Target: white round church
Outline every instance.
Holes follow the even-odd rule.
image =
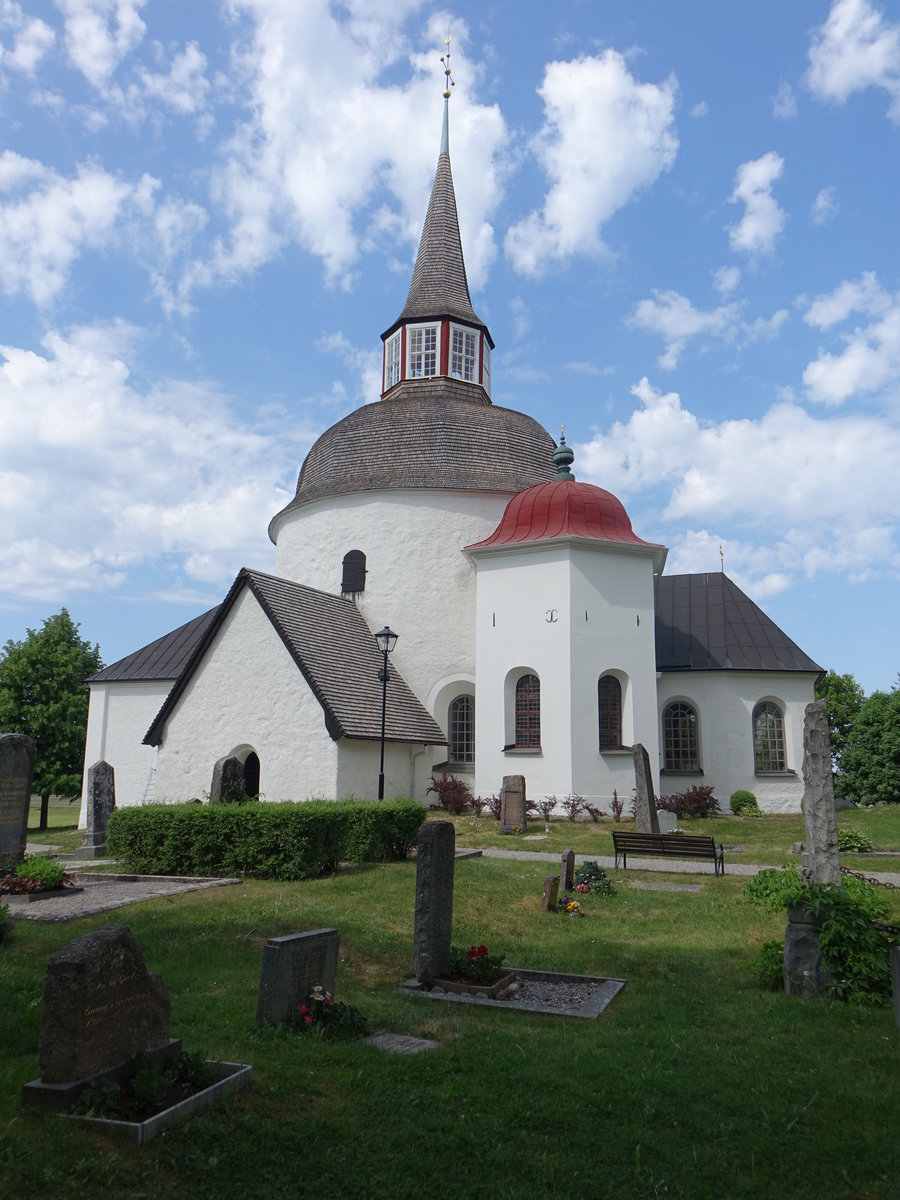
[[[382,656],[373,633],[388,625],[400,635],[390,660],[385,715],[385,794],[425,798],[432,773],[445,769],[467,780],[476,794],[496,793],[506,774],[523,774],[530,798],[577,793],[607,812],[614,790],[627,802],[635,782],[630,745],[641,742],[649,752],[658,794],[711,784],[724,808],[733,789],[750,788],[766,811],[800,810],[803,714],[821,669],[722,573],[664,576],[666,548],[640,539],[616,496],[572,476],[573,453],[527,415],[491,404],[491,335],[470,304],[451,173],[445,100],[441,152],[409,293],[400,314],[383,335],[383,394],[322,433],[301,467],[295,497],[269,524],[276,555],[272,574],[242,569],[221,605],[93,676],[85,767],[106,759],[115,769],[117,804],[171,803],[218,793],[225,761],[237,759],[246,791],[273,800],[377,796],[382,732]]]

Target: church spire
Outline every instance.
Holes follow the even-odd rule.
[[[454,82],[450,74],[448,37],[446,54],[441,58],[445,77],[443,118],[439,158],[408,295],[401,313],[382,336],[385,346],[384,394],[402,380],[435,376],[448,376],[479,385],[488,398],[490,394],[490,353],[494,343],[487,328],[472,308],[463,254],[449,154],[449,99]],[[413,361],[407,342],[422,345]],[[407,330],[415,327],[416,338],[407,340]]]

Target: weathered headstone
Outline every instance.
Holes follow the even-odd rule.
[[[417,855],[413,957],[415,976],[419,982],[429,983],[446,972],[449,962],[451,943],[455,849],[455,829],[450,821],[426,821],[421,827],[418,840]]]
[[[649,755],[645,747],[639,743],[635,743],[632,748],[635,777],[635,831],[647,833],[659,833],[659,828]]]
[[[518,825],[524,834],[527,830],[526,793],[525,775],[509,775],[503,777],[500,796],[501,804],[501,825],[508,826]]]
[[[803,751],[804,811],[806,834],[807,859],[804,863],[808,868],[814,883],[840,883],[840,868],[833,784],[832,763],[826,700],[810,702],[806,707],[803,732]]]
[[[570,890],[574,887],[575,863],[575,851],[570,849],[562,854],[561,858],[560,879],[560,886],[564,892]]]
[[[891,965],[894,1009],[896,1020],[899,1027],[900,1025],[900,947],[893,947],[891,950]]]
[[[788,995],[813,998],[824,994],[833,977],[824,964],[819,946],[818,937],[811,912],[802,905],[791,905],[788,910],[788,924],[786,930],[784,946],[784,981],[785,991]]]
[[[80,853],[83,857],[90,858],[103,857],[106,851],[106,829],[109,816],[114,809],[116,803],[114,769],[107,761],[100,761],[89,767],[87,781],[87,825]]]
[[[264,947],[256,1016],[257,1023],[275,1025],[297,1018],[299,1005],[304,1002],[317,985],[333,995],[335,989],[339,944],[339,930],[332,928],[323,928],[316,930],[270,938]]]
[[[541,900],[541,911],[555,911],[558,904],[558,899],[560,879],[558,875],[546,876],[544,883]]]
[[[659,809],[656,814],[657,818],[659,833],[671,833],[677,831],[678,827],[678,819],[676,814],[667,810]]]
[[[128,927],[112,924],[73,940],[52,955],[48,961],[44,983],[39,1055],[41,1081],[50,1084],[82,1079],[116,1066],[137,1053],[157,1050],[169,1041],[170,1003],[168,992],[159,976],[149,973],[138,945]]]
[[[232,756],[222,760],[215,765],[210,789],[210,803],[232,803],[240,801],[244,793],[244,769],[243,765],[238,757]]]
[[[25,855],[35,749],[34,741],[25,735],[13,733],[0,733],[0,875],[5,874],[12,865],[22,861]]]

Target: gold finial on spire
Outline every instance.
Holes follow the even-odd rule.
[[[565,425],[562,423],[560,427],[561,431],[561,442],[565,444]]]
[[[445,81],[445,87],[443,93],[444,99],[449,99],[451,94],[450,89],[455,86],[455,81],[451,78],[450,55],[450,51],[451,35],[447,35],[444,45],[447,47],[446,54],[441,56],[441,61],[444,67]]]

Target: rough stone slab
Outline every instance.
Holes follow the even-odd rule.
[[[814,883],[840,883],[840,868],[827,705],[825,699],[806,704],[803,731],[803,751],[804,810],[808,863]]]
[[[417,848],[416,884],[414,926],[413,966],[417,980],[429,981],[445,972],[449,963],[451,939],[455,853],[455,829],[451,821],[427,821],[421,826]]]
[[[115,808],[116,802],[114,768],[105,760],[93,764],[88,770],[87,787],[87,827],[84,835],[81,853],[86,858],[101,858],[105,856],[106,848],[106,833],[109,816]]]
[[[527,830],[526,784],[524,775],[508,775],[503,777],[500,795],[501,809],[501,825],[518,825],[524,835]]]
[[[657,821],[660,833],[668,833],[675,832],[678,828],[678,819],[675,813],[663,809],[656,812]]]
[[[560,886],[564,892],[569,891],[574,887],[575,879],[575,851],[570,849],[562,854],[560,868]]]
[[[789,906],[784,945],[784,980],[785,992],[791,996],[814,998],[824,994],[833,977],[824,964],[819,946],[817,933],[811,915],[800,906]]]
[[[649,755],[645,747],[639,743],[635,743],[632,748],[635,777],[635,832],[660,832],[655,799]]]
[[[161,978],[148,972],[141,952],[129,928],[119,925],[109,925],[70,942],[50,956],[45,974],[39,1054],[40,1075],[45,1082],[56,1083],[81,1079],[115,1066],[139,1052],[153,1051],[169,1042],[170,1000]]]
[[[701,885],[658,882],[630,882],[629,886],[639,890],[654,891],[699,893],[701,890]]]
[[[372,1035],[363,1039],[363,1044],[371,1045],[387,1052],[401,1054],[414,1054],[438,1048],[439,1044],[437,1041],[383,1031]]]
[[[0,733],[0,868],[23,861],[25,853],[35,751],[35,742],[24,734]]]
[[[541,911],[556,911],[558,903],[559,884],[560,880],[558,875],[550,875],[545,878],[542,892],[541,903]]]
[[[256,1020],[259,1024],[278,1025],[297,1017],[300,1004],[304,1003],[315,987],[320,986],[333,996],[335,988],[339,943],[339,934],[337,928],[323,928],[270,938],[264,946],[257,1005]]]
[[[596,1019],[626,985],[626,980],[610,978],[541,971],[511,967],[510,971],[521,981],[535,981],[547,984],[559,983],[561,992],[565,994],[567,984],[589,981],[595,984],[590,1000],[576,1008],[548,1003],[538,1004],[517,999],[515,995],[505,999],[491,999],[484,996],[469,995],[439,991],[430,991],[427,986],[414,979],[405,980],[398,990],[432,1000],[556,1016],[580,1019]]]
[[[146,876],[121,874],[85,873],[77,872],[76,877],[79,889],[65,888],[39,905],[29,905],[23,896],[5,896],[3,902],[9,902],[10,913],[18,919],[48,922],[63,922],[164,896],[174,895],[216,887],[242,883],[238,877],[222,878]]]

